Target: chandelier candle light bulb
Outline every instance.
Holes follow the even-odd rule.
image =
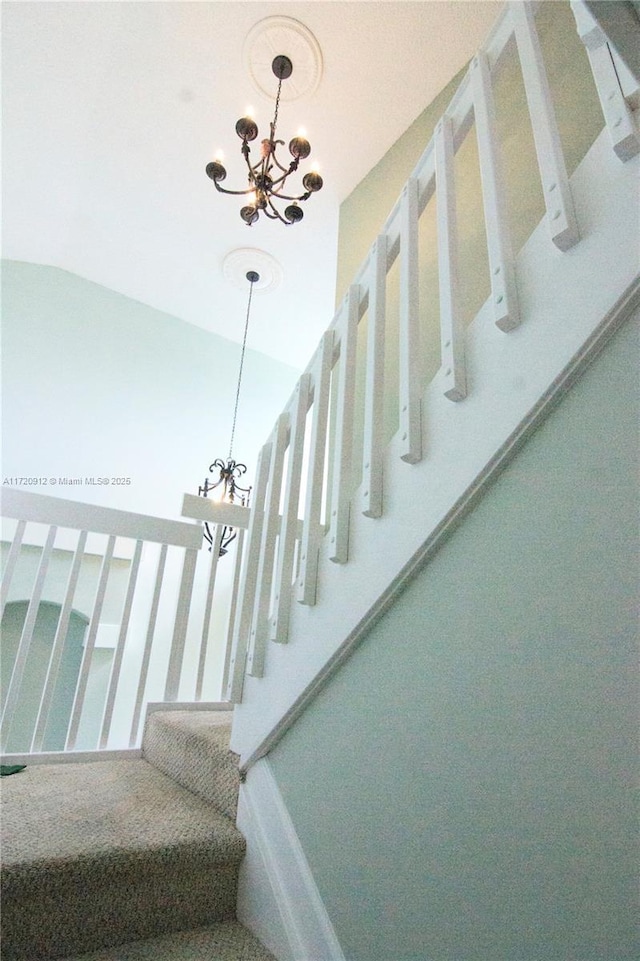
[[[311,149],[303,127],[289,143],[288,147],[292,160],[286,167],[276,156],[277,148],[286,142],[275,138],[282,82],[292,75],[293,65],[288,57],[279,54],[272,62],[272,71],[278,80],[278,85],[273,119],[270,124],[269,137],[260,139],[259,158],[254,165],[250,161],[251,144],[259,135],[258,127],[253,117],[251,108],[236,123],[236,133],[242,142],[241,151],[248,169],[248,187],[243,190],[230,190],[220,186],[227,176],[226,170],[219,156],[206,166],[206,172],[219,192],[246,197],[248,201],[240,210],[241,219],[249,226],[256,222],[262,212],[268,218],[290,225],[301,220],[304,216],[299,204],[323,187],[323,180],[317,170],[311,170],[302,179],[303,193],[291,195],[283,192],[288,177],[297,170],[300,162],[309,156]],[[279,201],[292,201],[282,213],[275,204]]]

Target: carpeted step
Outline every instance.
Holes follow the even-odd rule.
[[[183,786],[217,807],[220,811],[235,822],[239,786],[238,757],[229,751],[232,711],[180,711],[157,711],[148,715],[143,738],[142,749],[145,759]]]
[[[240,924],[236,922],[220,922],[210,927],[141,941],[121,946],[115,949],[105,949],[97,952],[69,958],[68,961],[276,961],[272,954]]]
[[[72,955],[172,932],[192,930],[217,921],[234,921],[238,871],[245,849],[245,840],[228,818],[144,760],[34,765],[2,782],[3,871],[2,876],[2,961],[35,961]]]

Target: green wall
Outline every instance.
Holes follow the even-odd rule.
[[[349,660],[270,755],[274,773],[348,961],[619,961],[639,957],[633,929],[636,913],[638,842],[634,789],[637,725],[637,433],[639,406],[637,367],[639,316],[614,338],[525,445],[465,520],[371,631]]]
[[[342,204],[340,212],[338,262],[336,290],[339,301],[359,269],[432,136],[435,126],[446,110],[467,69],[462,70],[423,112]],[[578,36],[569,2],[542,2],[536,20],[568,172],[572,174],[603,127],[604,122],[587,55]],[[518,252],[545,215],[545,209],[530,120],[519,61],[508,56],[494,80],[497,127],[505,189],[505,205],[514,251]],[[456,185],[460,308],[464,325],[472,321],[491,292],[475,124],[456,155],[454,168]],[[419,220],[419,298],[421,375],[425,389],[441,366],[437,220],[437,203],[434,195]],[[387,274],[385,353],[385,437],[389,441],[398,428],[398,387],[399,257]],[[359,325],[355,424],[353,456],[355,465],[352,489],[360,483],[364,416],[367,322],[366,313]]]

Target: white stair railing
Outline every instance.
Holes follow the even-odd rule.
[[[479,51],[341,304],[330,329],[264,447],[232,647],[228,697],[238,703],[233,740],[246,766],[270,748],[381,606],[392,584],[400,585],[412,565],[427,552],[478,486],[544,405],[542,401],[572,366],[583,345],[592,343],[611,320],[614,300],[631,303],[637,283],[637,260],[630,251],[638,237],[629,236],[622,258],[612,257],[620,276],[610,276],[590,305],[595,317],[567,325],[563,304],[573,307],[566,292],[556,302],[562,336],[553,335],[544,312],[545,282],[561,288],[559,257],[567,257],[566,286],[579,282],[585,293],[593,280],[594,237],[599,228],[582,212],[588,240],[582,245],[574,188],[582,205],[591,202],[590,187],[584,199],[569,177],[535,20],[536,3],[509,2],[483,49]],[[530,282],[531,250],[516,253],[511,236],[494,92],[497,74],[514,55],[522,77],[545,212],[546,245],[536,254],[535,283]],[[486,237],[489,299],[467,331],[462,321],[455,157],[475,126]],[[625,162],[638,152],[638,131],[632,110],[634,91],[624,90],[602,31],[590,28],[586,7],[573,3],[580,34],[588,38],[591,68],[616,157]],[[441,370],[430,384],[423,383],[418,294],[420,282],[419,222],[434,194],[437,200],[437,256],[439,271]],[[397,328],[387,315],[387,278],[398,256],[400,284]],[[393,336],[398,338],[398,376],[385,381],[385,356]],[[385,433],[385,403],[398,409],[398,429],[390,442]],[[616,246],[615,223],[607,223],[604,210],[601,243],[610,249]],[[633,197],[633,180],[610,178],[612,193]],[[316,432],[310,443],[311,457],[301,458],[311,407]],[[557,357],[529,369],[540,342]],[[527,384],[528,395],[508,395],[504,379]],[[293,528],[302,525],[296,573],[293,569]],[[288,659],[279,647],[290,638],[296,641]],[[499,342],[486,326],[487,317],[505,337]],[[314,491],[307,502],[297,501],[300,488]],[[598,190],[609,190],[608,173],[598,181]],[[358,405],[363,404],[363,429],[359,432]],[[344,567],[341,584],[331,564]],[[278,538],[280,510],[284,512],[284,529]],[[357,335],[366,316],[366,337]]]
[[[18,742],[20,754],[47,751],[47,726],[51,719],[72,612],[81,605],[88,622],[68,714],[65,741],[56,750],[128,749],[139,745],[145,706],[151,701],[218,701],[229,659],[225,636],[232,626],[244,535],[241,529],[229,556],[225,585],[219,577],[219,546],[224,523],[246,524],[244,509],[228,509],[218,523],[207,514],[208,503],[196,497],[196,519],[203,517],[213,523],[214,544],[211,551],[202,550],[203,535],[200,523],[172,521],[5,488],[2,497],[3,539],[14,528],[2,578],[2,613],[11,601],[29,602],[14,657],[6,676],[1,719],[2,751]],[[59,605],[57,623],[46,662],[35,673],[44,676],[36,715],[29,720],[29,730],[14,730],[20,703],[33,686],[34,630],[42,601]],[[110,612],[108,626],[114,638],[108,677],[100,703],[92,704],[92,670],[104,625],[105,602],[118,610],[116,625]],[[25,551],[39,556],[35,580],[28,576]],[[88,587],[87,561],[100,562],[98,575]],[[115,567],[126,567],[126,582],[115,585]],[[90,743],[85,732],[87,714],[95,714]],[[230,623],[221,629],[225,616]]]

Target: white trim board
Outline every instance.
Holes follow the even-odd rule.
[[[346,961],[269,763],[265,757],[253,766],[240,790],[237,825],[247,840],[247,854],[241,869],[237,910],[239,920],[260,939],[279,961]]]

